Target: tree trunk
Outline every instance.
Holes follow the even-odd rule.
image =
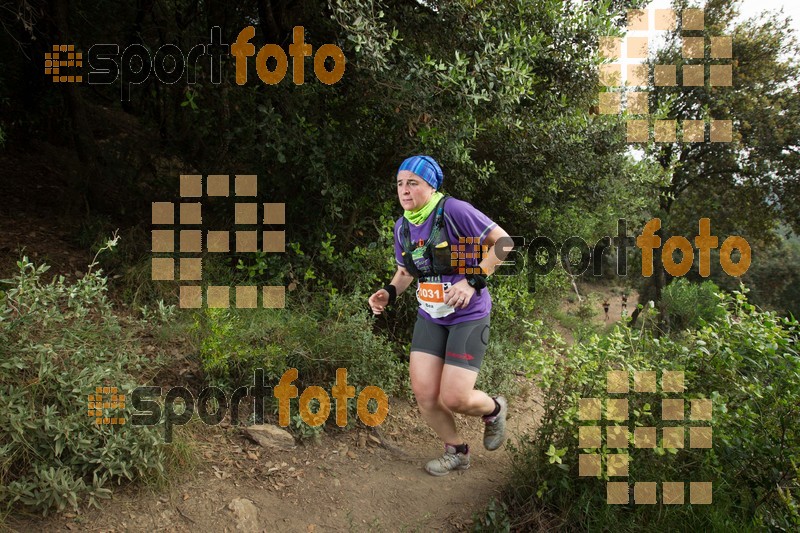
[[[662,256],[659,250],[659,253],[654,253],[654,272],[652,277],[654,281],[654,295],[653,300],[659,310],[659,315],[658,330],[663,331],[667,330],[668,317],[661,302],[661,298],[663,290],[666,284],[666,273],[663,265]],[[664,234],[664,227],[662,223],[661,227],[655,234],[661,238],[661,249],[662,251],[666,240]]]
[[[276,19],[273,9],[273,3],[269,0],[258,0],[257,5],[258,9],[260,26],[264,36],[265,43],[283,45],[283,41],[285,36]]]
[[[87,213],[92,202],[92,188],[98,173],[98,150],[87,116],[87,110],[79,90],[79,86],[74,83],[65,83],[60,86],[62,90],[72,125],[72,137],[78,157],[84,168],[78,180],[79,191],[84,200]],[[69,31],[68,16],[69,11],[68,0],[53,0],[51,4],[57,36],[56,41],[60,44],[75,44]]]
[[[661,247],[653,251],[653,275],[645,279],[643,290],[640,293],[638,303],[645,307],[651,299],[659,310],[658,333],[669,331],[670,323],[669,314],[663,306],[661,299],[663,290],[668,282],[662,259],[662,254],[667,238],[665,228],[669,220],[669,215],[671,208],[671,202],[663,195],[660,202],[660,209],[661,223],[660,227],[654,234],[660,238]],[[631,315],[631,326],[635,325],[641,310],[637,307]]]

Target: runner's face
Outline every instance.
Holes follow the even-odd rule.
[[[435,189],[417,175],[407,170],[401,170],[397,176],[397,191],[400,202],[403,208],[408,211],[415,211],[421,208],[428,202],[435,190]]]

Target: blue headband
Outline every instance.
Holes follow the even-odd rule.
[[[442,170],[436,161],[431,157],[423,155],[408,157],[400,166],[397,172],[407,170],[417,175],[429,184],[437,191],[441,188],[443,181],[443,174]]]

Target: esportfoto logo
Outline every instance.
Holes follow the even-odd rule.
[[[236,228],[233,232],[226,230],[204,230],[202,226],[202,202],[152,202],[152,242],[151,276],[153,280],[169,281],[180,280],[180,308],[203,308],[203,294],[207,308],[229,308],[231,300],[231,286],[203,284],[203,253],[228,253],[233,249],[237,253],[283,253],[285,249],[285,229],[276,229],[285,224],[285,203],[255,203],[257,191],[257,175],[235,175],[234,181],[226,174],[214,175],[180,175],[180,195],[182,199],[202,198],[205,184],[205,195],[216,199],[231,198],[231,191],[237,200],[232,206]],[[283,308],[285,304],[285,286],[275,286],[235,285],[235,308],[258,308],[258,294],[262,294],[262,308]],[[261,230],[259,221],[277,228]]]
[[[217,387],[204,387],[196,398],[188,388],[180,386],[169,388],[163,401],[159,401],[164,391],[159,386],[140,386],[133,389],[129,395],[134,412],[130,415],[130,426],[154,426],[164,421],[164,442],[172,443],[173,427],[187,424],[196,413],[202,422],[210,426],[218,425],[228,414],[232,423],[238,423],[240,402],[249,395],[253,400],[252,407],[255,420],[259,423],[264,419],[264,406],[269,390],[278,401],[278,425],[287,428],[292,418],[290,399],[297,399],[297,410],[303,422],[312,427],[319,427],[327,421],[331,412],[331,395],[335,403],[334,413],[337,426],[346,427],[348,423],[348,405],[350,399],[355,399],[357,416],[362,423],[372,427],[382,424],[388,415],[388,396],[381,388],[371,385],[364,387],[356,395],[356,388],[347,382],[347,368],[337,368],[336,380],[329,393],[321,387],[311,385],[300,392],[293,382],[300,378],[297,368],[287,368],[274,388],[267,386],[264,381],[265,372],[261,367],[253,371],[253,385],[237,387],[230,396]],[[118,387],[97,386],[94,393],[87,396],[88,415],[96,425],[127,425],[126,394],[118,394]],[[107,411],[111,409],[116,410],[116,416]]]
[[[263,83],[272,85],[283,81],[290,61],[282,48],[275,44],[266,44],[257,51],[251,40],[255,35],[255,28],[251,26],[243,28],[239,33],[233,46],[222,42],[221,28],[216,26],[211,29],[211,40],[209,44],[198,43],[186,54],[175,44],[164,44],[152,54],[144,44],[136,43],[129,45],[120,54],[120,46],[116,44],[93,44],[86,54],[90,70],[87,77],[79,70],[83,65],[83,52],[75,52],[75,45],[59,44],[53,46],[53,52],[45,53],[45,74],[53,77],[51,81],[81,83],[85,80],[92,85],[110,85],[120,79],[121,101],[130,101],[131,86],[144,84],[153,74],[161,83],[175,84],[185,77],[187,85],[197,83],[196,66],[206,62],[210,67],[210,80],[216,86],[222,82],[222,57],[232,55],[235,59],[235,81],[239,86],[247,83],[248,57],[255,56],[256,73]],[[304,28],[296,25],[293,29],[293,41],[288,47],[292,62],[292,81],[298,85],[304,84],[305,58],[313,56],[314,72],[318,80],[328,85],[336,84],[343,76],[345,68],[345,58],[341,48],[332,44],[324,44],[314,52],[313,47],[304,40]],[[274,60],[272,69],[267,65],[270,59]],[[331,64],[331,70],[327,68],[326,63]]]

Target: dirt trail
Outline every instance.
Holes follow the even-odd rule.
[[[193,428],[191,438],[197,454],[197,465],[162,491],[149,490],[138,485],[115,487],[113,499],[101,501],[101,509],[81,507],[77,513],[69,510],[47,516],[8,515],[1,527],[16,531],[163,531],[192,532],[219,531],[395,531],[468,530],[474,512],[481,511],[506,483],[510,457],[505,448],[489,453],[482,448],[482,424],[477,418],[459,417],[459,430],[472,447],[472,466],[469,470],[438,478],[428,475],[421,466],[444,451],[435,435],[422,419],[413,403],[392,399],[388,418],[382,426],[383,434],[408,455],[398,455],[372,441],[370,431],[330,432],[317,444],[299,445],[292,451],[279,451],[262,448],[243,437],[238,427]],[[13,275],[19,242],[29,242],[25,252],[38,263],[44,260],[53,267],[51,271],[79,277],[91,257],[70,243],[66,232],[33,208],[29,218],[38,221],[38,227],[19,226],[19,219],[0,210],[0,249],[5,251],[0,267],[3,277]],[[509,424],[511,441],[534,427],[541,411],[528,393],[511,402]],[[237,516],[230,508],[235,499],[247,499],[254,503],[255,513]]]
[[[435,436],[420,417],[415,406],[405,401],[391,400],[389,416],[381,427],[385,436],[408,454],[403,457],[379,445],[368,430],[326,435],[319,444],[297,446],[294,450],[280,451],[262,448],[244,438],[238,428],[202,428],[192,431],[200,460],[194,469],[161,493],[125,486],[99,509],[81,509],[79,514],[64,512],[46,518],[10,519],[6,525],[17,531],[173,531],[182,532],[215,531],[398,531],[461,530],[470,527],[473,512],[480,511],[498,493],[507,478],[509,455],[505,448],[489,453],[482,448],[482,423],[475,418],[459,417],[459,428],[472,447],[472,467],[468,470],[436,478],[423,471],[424,463],[443,452]],[[532,428],[541,414],[530,396],[512,402],[509,426],[512,440]],[[229,507],[239,497],[254,503],[254,512],[237,516]]]

